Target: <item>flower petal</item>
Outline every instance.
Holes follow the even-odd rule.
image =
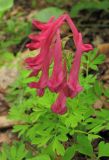
[[[60,32],[58,29],[56,39],[56,43],[54,49],[54,66],[53,70],[52,75],[49,80],[48,82],[48,86],[50,90],[56,92],[60,90],[61,89],[64,78],[65,73],[63,67],[62,60],[62,56],[61,41],[60,36]]]
[[[37,28],[41,30],[43,30],[48,29],[48,28],[50,25],[50,23],[51,25],[54,20],[54,17],[51,17],[49,21],[47,22],[49,23],[45,23],[35,20],[33,20],[32,24]]]
[[[30,50],[34,50],[40,48],[41,47],[40,42],[32,42],[27,44],[26,43],[26,47],[30,49]]]
[[[61,115],[66,113],[67,112],[66,101],[66,97],[62,91],[61,91],[58,96],[55,102],[51,107],[51,109],[54,113],[59,114]]]
[[[83,44],[82,46],[82,50],[85,52],[87,52],[91,50],[93,50],[93,49],[92,45],[88,44]]]
[[[76,51],[74,59],[70,73],[67,84],[65,86],[64,90],[67,97],[71,97],[71,98],[75,97],[78,93],[79,92],[83,89],[82,88],[79,84],[78,82],[79,80],[79,75],[80,65],[82,53],[82,37],[80,33],[79,34],[79,39],[77,51]]]

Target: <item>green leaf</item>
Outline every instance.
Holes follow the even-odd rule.
[[[67,148],[67,151],[66,149],[65,153],[63,157],[63,160],[71,160],[75,154],[76,150],[75,146],[74,145],[72,146]]]
[[[11,159],[13,160],[16,159],[17,151],[15,146],[13,145],[10,150]]]
[[[103,141],[99,143],[98,148],[98,156],[99,158],[105,156],[109,156],[109,143],[104,143]]]
[[[35,112],[31,113],[30,118],[30,119],[32,122],[36,122],[40,117],[43,113],[44,115],[44,112],[40,111]]]
[[[101,124],[102,124],[106,121],[109,120],[109,115],[108,117],[109,113],[109,110],[107,109],[101,109],[100,111],[96,111],[96,115],[100,118],[98,119],[103,120],[105,121],[102,123],[101,123],[102,121],[98,124]],[[95,121],[97,121],[96,118]]]
[[[77,149],[77,151],[83,154],[87,155],[91,157],[93,154],[93,148],[90,141],[89,141],[87,136],[83,135],[78,135],[77,138],[77,143],[79,144],[76,145]]]
[[[109,8],[109,1],[107,0],[100,1],[96,1],[92,0],[94,1],[88,1],[87,3],[87,0],[80,0],[82,1],[78,1],[75,5],[74,4],[71,10],[71,16],[73,17],[77,16],[80,11],[84,9],[89,10],[103,9],[106,10]]]
[[[90,64],[89,67],[94,70],[97,71],[98,69],[98,67],[94,64]]]
[[[2,147],[3,150],[0,154],[0,160],[23,160],[23,157],[25,160],[27,153],[30,153],[25,149],[25,145],[21,142],[14,142],[12,146],[7,145],[9,144],[4,144]]]
[[[19,132],[19,136],[23,135],[27,130],[29,127],[29,125],[17,125],[15,126],[14,127],[13,132]]]
[[[40,138],[41,137],[37,138],[33,138],[31,141],[32,141],[32,144],[35,144],[39,147],[41,147],[45,145],[45,143],[46,145],[50,138],[50,135],[48,135],[46,136],[44,138],[44,136]]]
[[[67,141],[68,139],[68,137],[64,134],[60,134],[58,137],[59,140],[63,142]]]
[[[7,10],[13,6],[14,0],[0,0],[0,12],[3,12]]]
[[[78,123],[82,121],[80,120],[84,120],[83,119],[82,115],[76,114],[75,112],[75,115],[70,114],[68,118],[66,119],[65,123],[67,127],[70,126],[73,128],[77,127]]]
[[[101,82],[96,81],[94,85],[94,88],[96,95],[101,96],[102,95],[102,91],[103,89],[100,83]]]
[[[89,131],[89,133],[93,133],[96,134],[100,131],[105,128],[105,126],[101,124],[99,125],[98,125]]]
[[[102,138],[98,135],[90,134],[88,134],[88,139],[91,141],[98,138]]]
[[[70,116],[66,119],[65,123],[67,127],[71,126],[73,128],[77,127],[78,123],[78,119],[73,115],[68,115]]]
[[[105,55],[103,54],[101,54],[94,59],[94,64],[98,65],[96,64],[102,64],[103,63],[105,59]]]
[[[25,156],[26,158],[27,152],[25,149],[25,145],[22,143],[17,144],[19,145],[17,149],[16,160],[22,160]]]
[[[0,65],[4,65],[3,64],[14,60],[14,58],[13,53],[9,52],[4,52],[6,53],[0,54],[0,56],[1,60]]]
[[[109,88],[105,88],[107,89],[104,89],[104,94],[108,99],[109,97]]]
[[[50,155],[43,154],[41,155],[39,155],[33,158],[26,159],[29,160],[51,160],[49,156]]]
[[[55,152],[56,151],[58,155],[62,155],[63,156],[65,152],[65,150],[63,144],[60,143],[57,138],[55,138],[53,144],[53,151]]]
[[[2,150],[1,154],[0,152],[0,160],[7,160],[7,158],[5,150]]]
[[[44,21],[45,22],[49,20],[51,16],[55,16],[55,18],[57,18],[62,14],[64,13],[64,10],[54,7],[50,7],[43,9],[40,11],[39,11],[35,17],[36,18],[41,21]]]

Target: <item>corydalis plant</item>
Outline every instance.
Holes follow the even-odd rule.
[[[28,37],[31,39],[31,43],[27,44],[27,47],[31,50],[33,50],[40,49],[39,54],[34,57],[30,57],[25,60],[28,66],[28,70],[29,69],[33,70],[30,76],[37,76],[41,70],[41,75],[39,81],[30,83],[29,85],[31,88],[35,88],[37,89],[37,93],[39,96],[43,96],[46,87],[48,87],[52,92],[56,92],[58,95],[57,99],[51,107],[52,111],[58,114],[62,114],[66,113],[67,109],[66,104],[66,99],[67,97],[74,98],[81,90],[82,92],[82,88],[79,83],[79,74],[82,52],[86,52],[90,50],[92,50],[92,46],[89,44],[84,44],[82,40],[82,35],[78,31],[70,17],[66,14],[65,14],[56,19],[55,21],[54,17],[52,17],[51,18],[48,22],[49,23],[42,23],[36,20],[33,21],[33,25],[41,31],[39,34],[32,34]],[[72,64],[70,71],[68,74],[66,61],[62,55],[61,37],[60,36],[61,32],[60,29],[62,25],[67,22],[72,32],[74,41],[76,48],[76,52]],[[53,62],[54,66],[53,64],[53,70],[51,75],[49,74],[49,70],[50,66]]]

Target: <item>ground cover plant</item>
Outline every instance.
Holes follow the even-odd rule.
[[[0,55],[2,60],[0,64],[2,66],[8,62],[8,67],[13,68],[17,68],[18,72],[15,81],[9,87],[6,95],[6,99],[10,107],[8,115],[8,119],[14,123],[12,131],[15,134],[16,138],[12,140],[11,144],[4,143],[0,151],[0,160],[82,160],[108,160],[109,156],[109,140],[102,134],[106,131],[108,136],[109,124],[109,111],[108,107],[109,101],[109,88],[105,87],[104,82],[99,80],[100,72],[99,68],[106,58],[103,54],[99,54],[98,50],[90,44],[84,43],[84,36],[78,30],[73,21],[67,13],[65,13],[66,5],[70,6],[72,2],[63,1],[63,4],[60,3],[61,1],[52,2],[51,0],[47,0],[47,4],[55,4],[52,6],[40,11],[37,15],[32,15],[35,19],[32,21],[33,25],[33,29],[30,23],[24,16],[23,20],[21,17],[25,15],[24,13],[13,16],[4,24],[6,17],[4,18],[5,11],[12,7],[14,1],[10,0],[8,6],[3,8],[5,9],[0,14],[3,21],[0,25],[3,31],[0,31],[1,37],[5,38],[5,43],[3,40],[1,43]],[[90,1],[86,8],[86,1],[84,0],[84,6],[79,1],[78,3],[74,2],[75,6],[74,10],[70,8],[69,14],[73,17],[77,16],[80,11],[86,9],[96,9],[95,3],[99,3],[98,9],[108,9],[108,5],[104,7],[109,1]],[[106,105],[105,103],[105,108],[101,107],[99,103],[95,103],[105,97]],[[30,3],[33,9],[37,4],[35,0]],[[10,62],[15,60],[16,58],[17,60],[9,66]],[[68,44],[69,40],[71,43],[69,48]],[[19,18],[21,21],[21,25],[19,25]],[[57,8],[57,3],[61,8]],[[6,131],[3,127],[2,132]],[[29,51],[25,49],[29,47]],[[0,95],[1,93],[1,87],[0,89]],[[38,21],[40,20],[45,22]]]

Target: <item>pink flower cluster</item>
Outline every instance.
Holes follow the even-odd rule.
[[[27,64],[28,68],[32,70],[31,76],[37,76],[40,71],[41,71],[41,75],[39,81],[30,83],[29,85],[31,88],[35,88],[37,89],[37,93],[39,96],[43,96],[46,87],[48,87],[50,91],[58,93],[58,96],[56,100],[52,106],[51,105],[51,110],[56,113],[58,114],[62,114],[66,113],[67,109],[66,104],[66,98],[68,97],[72,98],[76,96],[82,89],[82,88],[79,83],[79,74],[82,52],[86,52],[93,49],[91,45],[89,44],[84,44],[82,40],[82,35],[78,31],[70,17],[66,14],[64,14],[57,19],[55,20],[53,16],[47,23],[42,23],[36,20],[33,21],[33,25],[41,31],[39,34],[32,34],[28,36],[31,40],[31,42],[26,46],[31,50],[33,50],[40,49],[39,54],[34,57],[30,57],[25,60]],[[75,55],[70,72],[71,73],[68,73],[66,65],[66,60],[63,58],[62,53],[62,47],[60,34],[61,34],[60,28],[64,23],[68,24],[72,32],[73,37],[76,48],[76,52]],[[49,70],[50,66],[53,62],[54,66],[53,64],[53,70],[51,75],[49,74]]]

